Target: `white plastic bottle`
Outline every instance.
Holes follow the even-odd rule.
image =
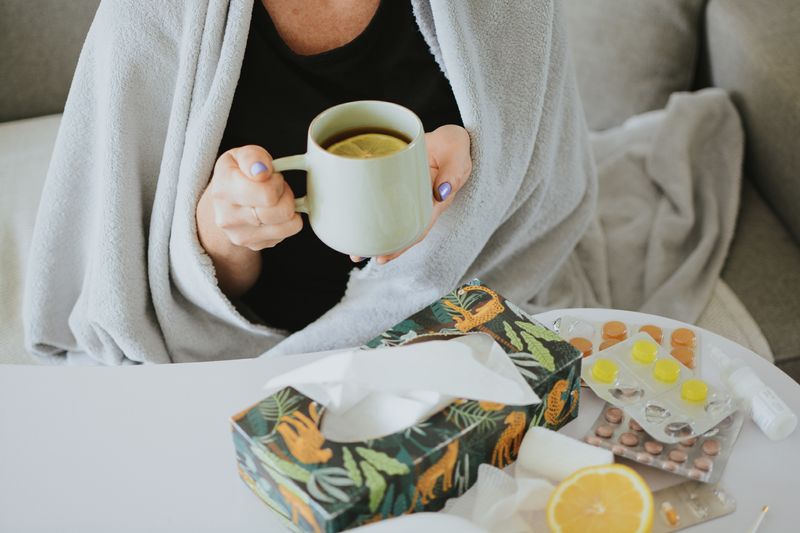
[[[797,416],[791,410],[788,405],[779,398],[776,393],[763,382],[752,369],[737,359],[733,359],[716,347],[712,347],[710,351],[710,357],[722,372],[723,377],[735,396],[743,400],[746,404],[752,419],[768,438],[775,441],[787,438],[796,428],[798,421]]]

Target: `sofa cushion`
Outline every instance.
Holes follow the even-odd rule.
[[[800,0],[709,0],[707,14],[707,48],[710,83],[729,91],[740,113],[747,132],[747,144],[745,160],[746,170],[769,204],[791,231],[796,241],[800,244],[800,115]]]
[[[0,122],[62,112],[80,52],[99,0],[1,0],[0,5],[0,71],[3,75],[3,80],[0,84]]]
[[[631,116],[647,111],[663,108],[672,92],[688,90],[692,87],[699,40],[699,27],[706,0],[565,0],[566,22],[581,95],[590,129],[600,130],[619,125]]]
[[[780,367],[800,358],[800,250],[785,226],[781,223],[749,180],[745,179],[743,185],[742,198],[736,233],[722,274],[723,278],[755,319],[770,344],[776,363]],[[791,376],[800,382],[800,373]]]
[[[0,363],[27,363],[36,362],[24,349],[21,312],[23,284],[27,257],[40,195],[60,121],[61,115],[19,121],[0,123],[0,221],[0,242],[4,243],[0,257]]]

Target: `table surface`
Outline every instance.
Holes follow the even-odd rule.
[[[229,423],[230,415],[261,399],[261,386],[267,377],[259,370],[263,359],[191,364],[105,368],[79,367],[0,366],[0,531],[20,532],[35,531],[219,531],[242,532],[286,531],[282,523],[238,478]],[[792,510],[800,483],[800,430],[782,442],[771,442],[748,419],[720,482],[738,500],[737,512],[692,529],[696,531],[742,531],[754,520],[763,505],[771,507],[760,532],[795,530]],[[702,342],[713,342],[733,355],[743,357],[795,412],[800,414],[800,387],[776,367],[751,352],[707,331]],[[612,317],[631,322],[650,321],[668,328],[682,323],[629,312],[600,310],[571,310],[546,312],[536,317],[549,326],[555,318],[566,314],[601,321]],[[575,438],[582,436],[599,413],[602,402],[591,393],[583,394],[579,417],[562,430]],[[681,482],[684,478],[636,465],[653,489]]]

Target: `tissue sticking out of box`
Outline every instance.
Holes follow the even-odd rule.
[[[271,376],[264,386],[269,395],[285,387],[291,387],[326,407],[321,423],[322,434],[334,442],[353,442],[377,438],[397,432],[421,422],[459,398],[463,398],[509,405],[530,405],[541,401],[500,346],[486,334],[470,334],[446,341],[431,341],[405,346],[367,350],[357,349],[335,352],[287,356],[274,359],[263,367]]]

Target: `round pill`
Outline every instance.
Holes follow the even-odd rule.
[[[611,437],[614,433],[614,428],[608,425],[601,425],[596,428],[595,433],[598,437],[607,438]]]
[[[645,453],[638,453],[636,456],[636,461],[641,463],[648,464],[652,463],[652,457],[649,455]]]
[[[665,359],[657,360],[653,368],[652,374],[655,379],[664,383],[675,383],[680,376],[680,366],[674,359]]]
[[[597,437],[593,435],[590,435],[585,438],[586,442],[592,445],[598,446],[603,441]]]
[[[598,358],[593,365],[591,373],[592,377],[597,381],[601,383],[613,383],[616,379],[619,369],[617,364],[613,360],[605,358]]]
[[[569,340],[570,344],[582,353],[583,357],[587,357],[591,355],[593,347],[592,343],[590,340],[583,337],[575,337]]]
[[[720,444],[718,440],[714,439],[707,439],[702,445],[702,450],[706,455],[713,456],[717,455],[720,451]]]
[[[671,339],[671,344],[673,347],[682,346],[692,348],[694,348],[696,341],[696,336],[694,332],[687,328],[677,328],[672,332]]]
[[[720,423],[717,424],[716,428],[720,430],[723,430],[728,428],[732,425],[733,421],[734,420],[732,415],[725,417]]]
[[[681,398],[687,402],[696,403],[701,403],[705,402],[708,394],[708,385],[703,381],[699,379],[689,379],[684,382],[681,387]]]
[[[627,328],[623,322],[617,321],[609,321],[604,324],[602,328],[602,335],[604,339],[610,339],[625,340],[627,337]]]
[[[690,348],[684,347],[676,347],[671,350],[671,355],[676,359],[682,364],[688,368],[693,369],[695,365],[694,364],[694,350]]]
[[[703,478],[705,474],[701,470],[697,469],[691,469],[688,473],[688,477],[695,480],[699,480]]]
[[[684,447],[693,447],[696,442],[696,438],[692,438],[686,439],[680,442],[680,445]]]
[[[670,460],[677,463],[681,463],[685,462],[688,456],[687,453],[679,449],[674,449],[669,452],[668,456]]]
[[[648,441],[644,443],[644,448],[650,455],[660,455],[663,450],[663,444],[659,442],[655,441]]]
[[[623,417],[623,413],[621,409],[614,407],[610,407],[612,408],[607,409],[604,416],[606,420],[610,423],[615,424],[619,424]]]
[[[663,333],[661,328],[657,326],[653,325],[645,325],[639,328],[639,332],[647,333],[654,339],[656,343],[660,344],[663,339]]]
[[[621,342],[619,339],[606,339],[601,342],[598,349],[601,351]]]
[[[639,432],[643,431],[643,429],[641,425],[633,419],[632,418],[629,422],[629,428],[634,431]]]
[[[619,439],[620,443],[626,446],[631,447],[638,445],[639,441],[638,436],[633,433],[627,432],[621,435]]]
[[[655,360],[658,352],[658,346],[651,341],[645,340],[639,340],[634,343],[631,352],[632,358],[636,361],[643,364],[650,364]]]
[[[677,463],[670,461],[666,461],[663,463],[663,467],[665,470],[673,472],[677,470],[679,466]]]
[[[694,466],[698,469],[707,472],[711,470],[713,462],[710,458],[706,457],[699,457],[694,460]]]

